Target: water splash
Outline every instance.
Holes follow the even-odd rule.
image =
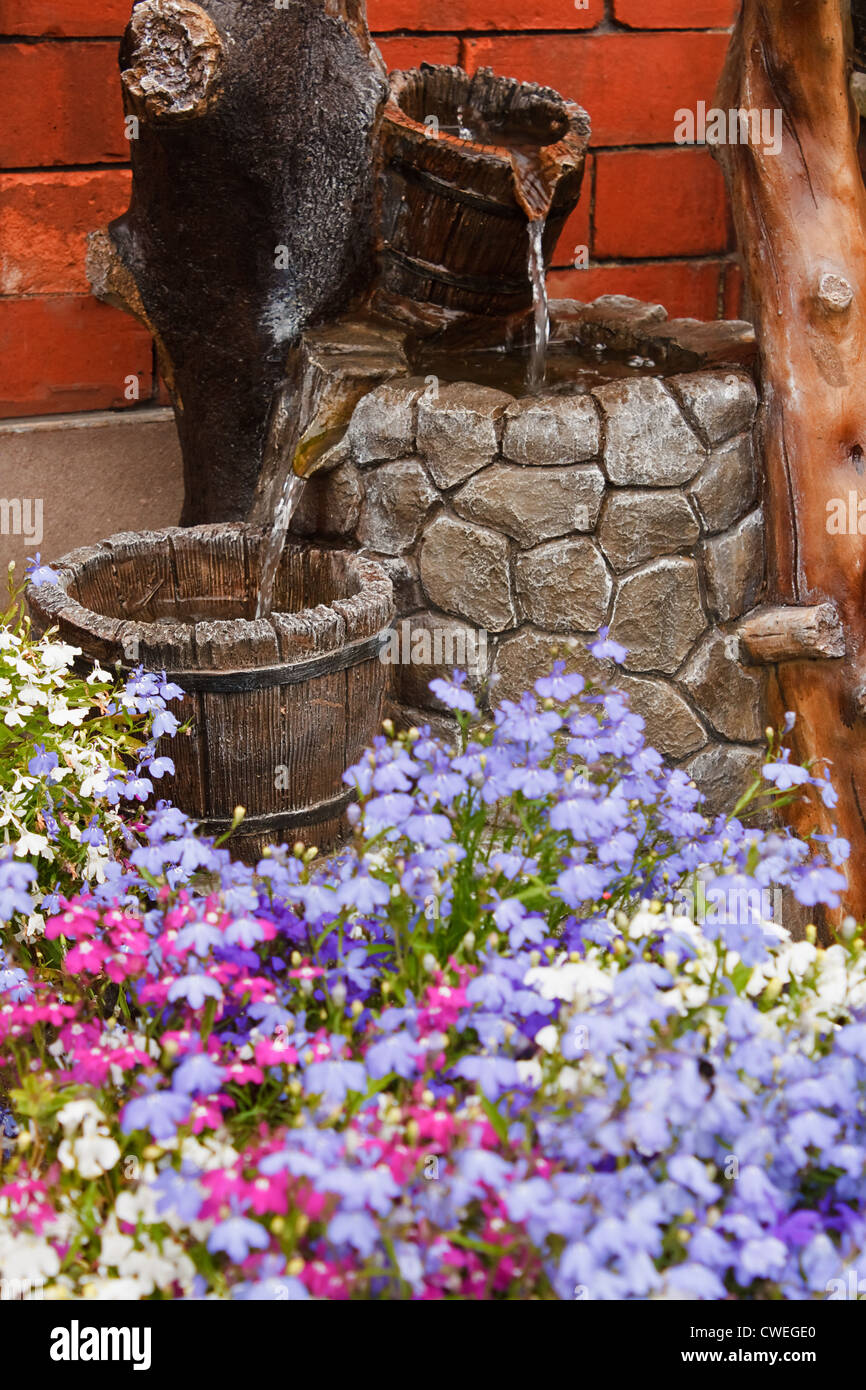
[[[277,570],[293,515],[298,505],[303,490],[304,480],[290,469],[286,474],[278,502],[275,508],[270,528],[264,542],[256,614],[257,619],[269,616],[272,608]]]
[[[544,384],[547,347],[549,335],[549,311],[543,250],[545,219],[541,217],[530,220],[528,224],[529,250],[528,267],[532,293],[534,317],[534,331],[527,377],[527,384],[530,391],[537,391]]]

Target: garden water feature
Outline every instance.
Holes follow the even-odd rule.
[[[624,684],[659,750],[722,801],[757,765],[765,723],[765,671],[742,661],[737,627],[763,596],[763,524],[752,435],[757,399],[751,368],[755,343],[748,325],[669,320],[663,308],[612,295],[584,304],[546,300],[545,269],[581,190],[590,126],[586,112],[550,89],[480,71],[425,66],[391,75],[379,137],[380,197],[378,276],[365,296],[301,333],[286,350],[283,379],[272,396],[245,545],[256,535],[256,559],[243,571],[244,601],[222,583],[223,601],[236,603],[211,625],[247,624],[252,648],[235,662],[270,667],[321,649],[315,622],[288,657],[274,636],[287,618],[279,577],[300,543],[313,554],[369,557],[391,584],[399,622],[464,641],[485,657],[470,681],[485,701],[488,681],[500,694],[519,695],[562,652],[605,625],[630,652]],[[374,729],[387,676],[389,706],[399,722],[438,717],[428,685],[439,669],[381,666],[363,726]],[[159,622],[191,627],[192,650],[177,656],[168,641],[168,668],[196,671],[197,619],[215,616],[218,604],[161,615]],[[332,589],[323,601],[315,584],[294,596],[289,617],[355,602]],[[349,625],[327,619],[328,651],[354,644]],[[605,674],[583,655],[587,676]],[[101,622],[120,617],[97,606]]]

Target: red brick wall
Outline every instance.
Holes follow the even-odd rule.
[[[665,303],[671,313],[709,317],[739,309],[739,278],[731,259],[731,231],[722,178],[707,151],[673,145],[674,111],[711,97],[724,55],[737,0],[437,0],[368,0],[369,21],[389,67],[411,67],[423,60],[479,67],[548,84],[587,107],[593,124],[592,152],[580,206],[564,231],[549,279],[551,293],[585,299],[616,290]],[[131,0],[0,0],[0,416],[129,406],[124,393],[129,376],[138,377],[140,400],[156,398],[158,387],[150,338],[130,318],[90,298],[83,270],[84,235],[124,209],[129,185],[116,58],[117,41],[131,8]],[[590,269],[574,269],[575,247],[589,247]]]

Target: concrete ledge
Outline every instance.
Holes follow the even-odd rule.
[[[92,544],[107,535],[124,530],[143,530],[178,524],[183,498],[183,475],[181,455],[171,408],[151,406],[116,412],[106,411],[0,420],[0,582],[5,587],[5,570],[13,559],[20,578],[26,558],[38,551],[47,562],[79,546]]]

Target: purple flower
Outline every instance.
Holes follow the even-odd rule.
[[[35,910],[33,900],[28,890],[37,879],[36,870],[30,864],[13,858],[11,849],[4,852],[0,851],[0,921],[9,922],[16,912],[28,916]]]
[[[28,771],[34,776],[43,776],[51,772],[59,766],[58,754],[54,751],[46,751],[44,744],[36,743],[34,747],[34,756],[28,761]]]
[[[188,1056],[179,1064],[172,1077],[172,1090],[188,1094],[212,1094],[218,1090],[224,1077],[223,1068],[216,1064],[207,1053],[202,1052]]]
[[[220,982],[205,974],[193,973],[176,979],[169,988],[167,997],[169,1002],[175,1002],[180,999],[184,999],[193,1010],[201,1009],[208,997],[220,1001],[224,995]]]
[[[378,1226],[371,1216],[362,1211],[350,1212],[338,1213],[330,1222],[327,1231],[329,1241],[336,1245],[348,1244],[364,1257],[369,1258],[377,1247],[379,1240]]]
[[[252,1249],[262,1250],[267,1248],[270,1242],[269,1233],[257,1222],[241,1215],[236,1214],[217,1224],[210,1233],[207,1240],[207,1249],[211,1254],[224,1252],[236,1263],[240,1264],[246,1259]]]
[[[40,552],[36,552],[35,557],[28,557],[25,568],[25,574],[31,585],[37,587],[46,584],[59,584],[59,575],[47,565],[42,565]]]
[[[798,765],[789,763],[789,750],[784,749],[781,761],[763,765],[762,774],[765,779],[775,784],[777,791],[787,791],[796,786],[805,784],[811,780],[808,771]]]
[[[363,1093],[366,1088],[366,1073],[363,1063],[339,1059],[332,1059],[308,1064],[304,1072],[305,1088],[307,1092],[321,1095],[324,1101],[333,1106],[339,1106],[343,1104],[349,1091]]]
[[[135,1130],[146,1131],[154,1140],[166,1140],[174,1137],[178,1125],[185,1123],[189,1115],[191,1103],[188,1096],[167,1090],[155,1090],[129,1102],[121,1112],[121,1129],[127,1134]]]
[[[512,1059],[497,1055],[470,1055],[462,1058],[456,1063],[453,1069],[454,1074],[476,1083],[488,1100],[495,1102],[503,1092],[512,1089],[520,1084],[520,1077],[516,1062]]]
[[[564,704],[580,695],[585,685],[584,677],[577,673],[566,674],[565,662],[560,659],[554,662],[550,676],[541,678],[535,682],[535,690],[542,699],[550,698]]]
[[[466,689],[467,673],[456,669],[450,681],[439,678],[432,680],[429,684],[429,688],[438,699],[449,708],[474,715],[479,713],[475,699],[470,690]]]
[[[628,653],[627,649],[609,637],[609,627],[601,627],[599,631],[598,638],[589,644],[589,650],[593,656],[600,660],[609,659],[621,665]]]

